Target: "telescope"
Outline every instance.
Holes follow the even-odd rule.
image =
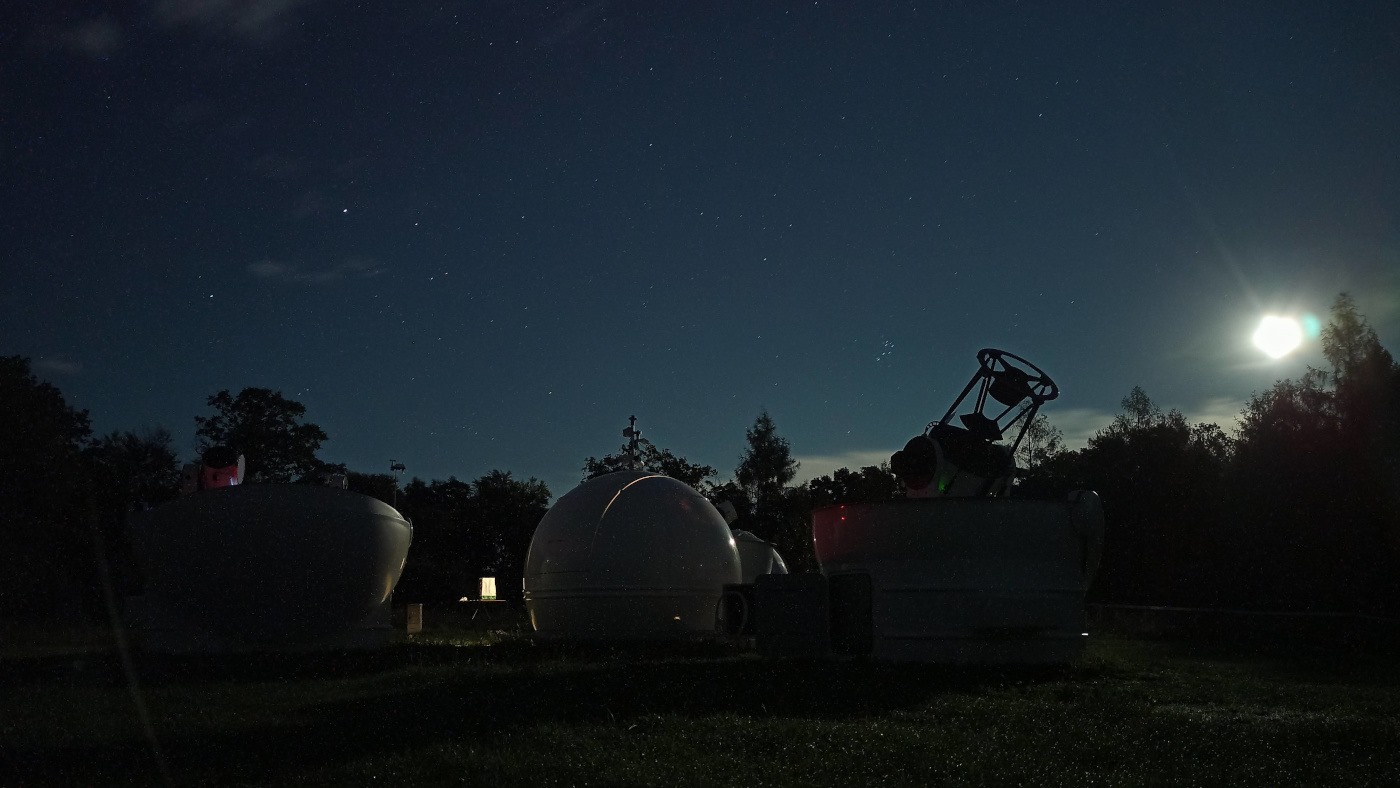
[[[979,367],[942,418],[929,424],[922,435],[915,436],[891,457],[890,467],[911,498],[961,497],[1003,497],[1008,495],[1016,469],[1015,452],[1042,404],[1058,398],[1059,390],[1054,381],[1036,365],[1013,353],[986,347],[977,353]],[[961,405],[972,396],[972,408],[954,419]],[[1014,437],[1009,445],[1002,443],[1010,432]]]

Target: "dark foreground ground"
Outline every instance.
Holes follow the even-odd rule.
[[[135,656],[130,673],[101,636],[78,638],[8,631],[0,660],[0,785],[227,784],[734,785],[1395,785],[1400,784],[1400,681],[1395,658],[1374,652],[1339,654],[1326,644],[1285,642],[1243,645],[1130,640],[1097,635],[1081,664],[1066,668],[1017,671],[768,660],[724,649],[678,649],[620,653],[533,647],[510,620],[487,625],[458,621],[373,654],[182,659]]]

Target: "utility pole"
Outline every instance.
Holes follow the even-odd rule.
[[[394,509],[397,509],[397,495],[399,486],[398,481],[406,469],[403,464],[391,458],[389,468],[390,472],[394,477],[394,485],[392,495]]]

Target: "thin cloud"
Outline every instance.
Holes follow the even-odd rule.
[[[1064,448],[1074,450],[1085,448],[1097,433],[1111,424],[1118,413],[1088,408],[1047,411],[1050,425],[1062,431]],[[1228,397],[1210,397],[1188,408],[1179,408],[1189,424],[1215,423],[1229,434],[1235,430],[1239,415],[1245,403]],[[1171,409],[1167,406],[1161,406],[1164,412]]]
[[[247,270],[257,278],[281,278],[287,276],[292,269],[287,265],[270,261],[261,261],[249,265]]]
[[[21,42],[21,51],[33,55],[42,55],[53,52],[62,52],[95,59],[106,59],[121,50],[127,45],[128,35],[121,23],[112,16],[105,14],[78,21],[47,22],[36,24]]]
[[[103,58],[111,55],[122,48],[126,41],[126,34],[120,23],[107,15],[82,22],[62,34],[59,39],[69,50],[93,58]]]
[[[39,372],[55,375],[72,376],[80,374],[83,367],[78,363],[70,360],[59,358],[45,358],[34,362],[34,369]]]
[[[609,3],[605,2],[598,2],[570,11],[557,18],[541,36],[539,40],[539,46],[549,48],[579,36],[584,30],[593,28],[598,21],[604,19]]]
[[[1093,408],[1056,409],[1046,412],[1051,426],[1060,430],[1064,447],[1070,450],[1084,449],[1097,433],[1111,424],[1117,413]],[[830,475],[839,468],[848,468],[852,470],[888,462],[897,447],[880,450],[854,450],[839,454],[797,456],[800,466],[794,480],[794,484],[803,484],[819,476]],[[1239,414],[1244,405],[1241,401],[1226,397],[1210,397],[1190,408],[1182,409],[1189,424],[1216,423],[1229,434],[1235,430]]]
[[[1060,430],[1063,435],[1063,444],[1066,449],[1081,449],[1087,446],[1090,439],[1113,421],[1115,413],[1091,408],[1045,410],[1050,426]]]
[[[812,479],[822,476],[830,475],[840,468],[855,470],[868,466],[876,466],[889,460],[895,449],[878,450],[854,450],[839,454],[829,455],[810,455],[794,457],[800,464],[793,484],[804,484]]]
[[[1214,423],[1218,425],[1227,433],[1233,432],[1236,428],[1239,417],[1246,403],[1242,401],[1226,397],[1213,397],[1205,400],[1196,406],[1183,412],[1190,424],[1205,423]]]
[[[364,259],[353,259],[328,268],[310,269],[297,265],[269,260],[260,261],[247,265],[248,272],[258,279],[311,284],[323,284],[353,279],[364,279],[379,276],[387,270],[371,261]]]
[[[23,48],[32,53],[62,51],[94,59],[106,59],[134,45],[139,45],[147,32],[153,29],[170,33],[192,33],[257,42],[271,42],[293,27],[298,10],[319,0],[159,0],[137,18],[122,20],[110,14],[102,14],[78,21],[41,24],[23,41]]]
[[[231,36],[255,40],[266,40],[276,37],[290,26],[292,16],[302,6],[307,5],[316,0],[160,0],[152,9],[151,16],[159,24],[168,28],[190,29],[207,34]]]

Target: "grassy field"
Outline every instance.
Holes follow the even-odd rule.
[[[20,648],[12,636],[0,666],[0,785],[225,784],[737,785],[1012,784],[1055,785],[1400,785],[1400,686],[1395,660],[1373,656],[1336,657],[1316,648],[1204,646],[1095,637],[1083,662],[1068,668],[1015,671],[770,660],[710,647],[627,653],[564,651],[533,646],[520,632],[433,631],[375,654],[135,660],[136,688],[110,648],[36,640]]]

